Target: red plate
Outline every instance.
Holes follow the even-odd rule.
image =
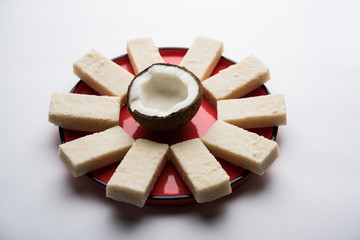
[[[129,134],[135,139],[142,138],[148,139],[163,143],[172,144],[190,139],[202,137],[217,119],[217,111],[204,97],[201,106],[198,112],[190,122],[184,126],[172,132],[166,133],[158,133],[150,131],[137,123],[130,115],[126,107],[121,108],[119,125]],[[147,201],[147,204],[162,205],[180,205],[196,202],[191,193],[176,170],[170,160],[168,162],[153,188]],[[249,178],[254,173],[226,162],[221,159],[217,159],[230,177],[231,185],[233,189]],[[117,162],[113,164],[89,173],[87,175],[96,185],[105,190],[107,183],[114,172],[119,163]],[[187,51],[187,48],[160,48],[160,53],[165,61],[172,64],[179,64],[181,60]],[[64,143],[88,134],[88,132],[83,132],[70,130],[59,128],[60,136],[62,143]],[[278,128],[276,126],[267,128],[255,129],[249,129],[250,131],[255,132],[269,139],[275,140]],[[99,95],[92,89],[80,80],[74,87],[71,92],[82,94],[88,94]],[[133,74],[134,73],[127,55],[123,55],[112,60]],[[231,65],[235,62],[222,56],[213,73],[215,74]],[[243,97],[265,95],[270,94],[264,85]]]

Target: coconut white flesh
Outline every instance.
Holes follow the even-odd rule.
[[[134,81],[129,91],[129,106],[132,111],[136,110],[144,115],[164,117],[176,112],[192,103],[198,95],[199,86],[193,76],[189,73],[178,67],[169,65],[154,65],[145,72],[137,77]]]

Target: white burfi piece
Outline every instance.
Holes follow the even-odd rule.
[[[119,126],[115,126],[102,132],[91,134],[60,145],[58,155],[75,178],[97,169],[108,165],[114,162],[119,161],[123,158],[134,142],[134,139],[129,135]]]
[[[235,125],[239,127],[246,128],[255,128],[275,126],[286,125],[287,121],[286,116],[286,109],[284,97],[282,94],[277,94],[273,95],[266,95],[246,98],[223,100],[218,101],[217,111],[218,119]]]
[[[146,38],[139,38],[127,41],[127,52],[133,69],[135,73],[136,74],[137,74],[148,67],[155,63],[164,63],[164,61],[160,54],[158,49],[152,39],[148,37],[144,37]]]
[[[120,96],[122,105],[125,104],[128,87],[134,76],[125,69],[118,65],[101,54],[95,50],[90,50],[88,53],[78,60],[73,64],[73,71],[78,77],[101,95]]]
[[[187,185],[193,194],[198,203],[208,202],[229,194],[232,192],[230,184],[229,177],[217,160],[207,149],[200,139],[192,139],[172,145],[170,148],[171,155],[171,159]]]
[[[66,129],[94,132],[102,131],[119,124],[120,106],[120,98],[111,96],[102,96],[81,94],[69,93],[53,93],[51,99],[48,117],[49,122]]]
[[[209,77],[213,71],[217,64],[223,52],[223,43],[220,41],[208,38],[202,37],[197,37],[194,42],[185,55],[180,64],[182,66],[192,72],[202,81]]]
[[[136,141],[120,163],[115,172],[107,184],[106,193],[107,197],[135,205],[139,207],[143,207],[156,181],[168,159],[169,145],[159,143],[144,139],[138,139]]]
[[[270,79],[269,69],[257,58],[254,56],[250,56],[234,65],[232,65],[207,79],[202,83],[203,85],[204,94],[213,105],[216,106],[218,100],[237,98],[241,97],[260,86]]]
[[[245,168],[257,174],[262,175],[267,168],[271,165],[278,156],[278,146],[276,142],[265,138],[256,134],[220,120],[217,120],[204,136],[202,138],[203,142],[212,154],[238,166]]]

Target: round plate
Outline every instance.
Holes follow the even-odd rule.
[[[202,137],[217,119],[217,111],[204,97],[199,110],[192,120],[184,126],[174,131],[166,133],[159,133],[148,130],[136,122],[125,107],[121,108],[119,125],[130,135],[135,139],[143,138],[171,145],[185,140]],[[179,205],[191,203],[195,203],[196,201],[172,163],[169,160],[154,186],[146,203],[157,205]],[[230,177],[231,185],[233,189],[238,186],[254,174],[253,173],[240,167],[237,167],[221,159],[217,159]],[[110,165],[87,174],[90,180],[105,191],[107,183],[114,172],[119,163],[117,162]],[[187,51],[187,48],[160,48],[159,50],[161,55],[166,62],[173,64],[179,64],[181,60]],[[88,132],[83,132],[70,130],[59,128],[61,142],[64,143],[89,134]],[[275,140],[278,128],[276,126],[267,128],[253,129],[247,129],[269,139]],[[97,95],[99,94],[80,80],[71,91],[72,93]],[[133,74],[134,73],[127,55],[126,54],[113,59],[113,61]],[[212,74],[213,75],[235,63],[235,62],[222,56]],[[270,94],[266,87],[263,85],[245,96],[246,97],[264,95]]]

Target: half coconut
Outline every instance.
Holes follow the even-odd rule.
[[[202,98],[202,88],[200,80],[191,72],[184,68],[179,66],[165,63],[158,63],[152,65],[135,76],[128,88],[127,96],[128,110],[135,120],[146,128],[157,131],[170,131],[184,125],[190,121],[197,112],[201,104]]]

